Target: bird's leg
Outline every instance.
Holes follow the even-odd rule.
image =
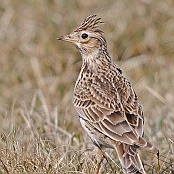
[[[101,164],[104,158],[102,150],[99,148],[97,148],[97,159],[98,163],[97,167],[96,174],[100,174],[99,173],[101,167]]]
[[[97,167],[96,174],[100,174],[99,173],[101,167],[101,164],[103,160],[103,157],[98,164]]]
[[[97,167],[96,174],[100,174],[99,173],[101,166],[101,164],[104,158],[105,160],[106,158],[107,164],[109,164],[110,167],[113,172],[113,169],[111,165],[108,160],[108,154],[107,153],[102,151],[102,149],[98,148],[97,149],[97,159],[98,163]]]

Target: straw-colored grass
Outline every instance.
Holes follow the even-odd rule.
[[[94,147],[82,129],[79,122],[78,116],[72,104],[72,98],[73,88],[81,66],[81,57],[78,51],[71,45],[67,43],[59,42],[55,39],[59,36],[67,34],[75,28],[90,14],[96,14],[101,17],[106,24],[101,27],[105,33],[108,44],[108,49],[115,62],[122,68],[125,75],[131,82],[135,89],[143,106],[145,119],[145,137],[159,148],[159,157],[154,153],[141,148],[140,150],[142,159],[146,170],[148,174],[174,174],[174,166],[174,4],[173,0],[107,0],[91,0],[85,1],[81,0],[77,1],[66,0],[36,0],[38,1],[31,0],[19,1],[1,0],[0,4],[0,126],[0,174],[29,174],[33,173],[46,174],[89,173],[94,173],[96,168],[97,163],[93,149]],[[101,173],[122,173],[115,151],[106,151],[112,159],[103,162]]]

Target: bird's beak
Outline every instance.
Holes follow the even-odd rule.
[[[58,40],[67,41],[68,42],[77,43],[78,41],[72,38],[71,35],[65,35],[67,36],[62,36],[56,39]]]

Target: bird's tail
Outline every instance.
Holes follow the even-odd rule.
[[[120,143],[116,145],[115,148],[117,152],[118,156],[119,159],[123,168],[125,174],[146,174],[143,166],[139,155],[137,149],[138,151],[138,146],[136,145],[129,145],[121,143]]]

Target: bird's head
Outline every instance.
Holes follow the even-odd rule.
[[[97,15],[90,15],[85,19],[83,23],[82,22],[78,28],[77,28],[72,32],[68,35],[57,38],[59,40],[67,41],[74,44],[79,50],[82,55],[82,57],[87,56],[90,54],[95,54],[102,49],[106,49],[106,42],[104,37],[104,33],[100,30],[98,28],[99,25],[105,23],[101,21],[101,18],[97,18]]]

